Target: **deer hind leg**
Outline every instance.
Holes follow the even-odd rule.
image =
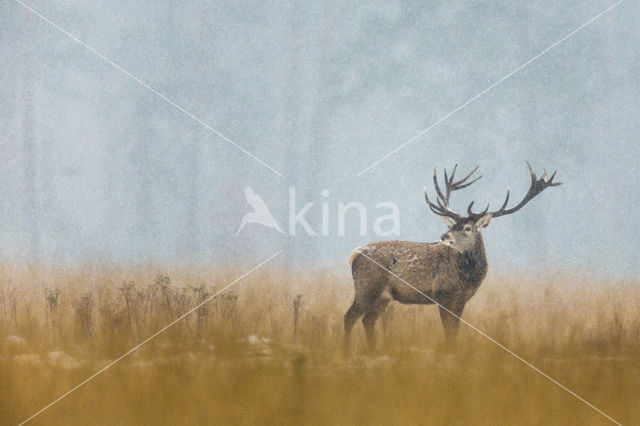
[[[457,335],[459,327],[460,318],[464,310],[465,302],[459,299],[453,298],[450,302],[439,306],[439,311],[441,320],[444,330],[446,339],[448,343],[452,343],[455,339]]]
[[[349,354],[351,332],[354,325],[357,320],[364,314],[365,310],[363,306],[356,301],[355,299],[353,303],[346,313],[344,319],[344,333],[343,350],[345,355]]]
[[[365,314],[362,320],[366,335],[368,345],[371,353],[376,353],[376,345],[375,324],[379,316],[387,306],[391,300],[391,296],[387,292],[383,292],[371,307]]]

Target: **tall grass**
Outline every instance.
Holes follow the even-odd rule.
[[[341,353],[342,318],[354,295],[348,271],[332,272],[305,271],[287,272],[259,269],[34,419],[34,424],[408,424],[607,424],[609,420],[463,324],[454,352],[446,349],[436,307],[392,304],[378,323],[380,354],[367,357],[361,325],[354,330],[354,356],[344,360]],[[209,297],[242,274],[243,270],[165,270],[155,267],[124,269],[116,267],[52,268],[6,264],[0,268],[0,423],[15,424],[26,418],[159,329]],[[636,281],[600,282],[576,276],[549,273],[544,276],[490,275],[465,310],[465,319],[623,424],[640,424],[640,287]]]

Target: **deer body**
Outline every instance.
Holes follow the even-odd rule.
[[[438,304],[445,335],[449,341],[455,338],[464,306],[476,292],[486,275],[488,267],[481,230],[488,225],[492,217],[497,217],[515,212],[545,188],[561,184],[552,182],[554,175],[548,178],[546,172],[539,181],[529,166],[532,179],[531,187],[522,202],[510,209],[506,209],[509,198],[509,191],[501,208],[494,212],[488,212],[488,206],[483,213],[472,213],[473,202],[467,208],[468,216],[460,216],[449,209],[449,198],[452,192],[469,186],[479,178],[466,182],[476,169],[458,182],[454,182],[455,167],[450,178],[445,171],[446,192],[441,192],[434,169],[434,182],[437,195],[437,204],[430,202],[425,189],[425,198],[431,210],[442,217],[449,229],[441,238],[441,242],[429,243],[402,241],[386,241],[370,243],[353,251],[350,260],[355,290],[354,301],[344,317],[344,351],[349,352],[350,334],[355,323],[361,316],[370,350],[374,351],[376,346],[374,328],[378,317],[392,300],[405,304]]]
[[[443,243],[425,243],[405,241],[387,241],[371,243],[355,250],[352,262],[352,273],[356,288],[361,297],[368,298],[386,292],[396,301],[407,304],[432,304],[436,301],[442,303],[454,296],[468,301],[475,293],[487,271],[487,263],[482,239],[480,237],[474,250],[464,254]],[[411,283],[419,292],[405,284],[402,280]]]

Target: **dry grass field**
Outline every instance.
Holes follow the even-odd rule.
[[[612,423],[608,419],[463,324],[455,350],[446,349],[436,307],[392,304],[378,325],[380,354],[367,356],[361,323],[355,328],[352,358],[343,360],[341,349],[343,315],[353,298],[353,286],[348,272],[280,271],[266,268],[256,271],[33,419],[30,424],[561,424],[592,425]],[[0,424],[18,424],[247,270],[166,270],[156,267],[126,269],[110,266],[60,269],[6,264],[0,267]],[[636,281],[597,282],[583,277],[550,273],[536,276],[489,275],[465,311],[464,318],[621,423],[640,424],[640,283]]]

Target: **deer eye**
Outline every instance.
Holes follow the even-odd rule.
[[[471,231],[471,226],[465,226],[464,230],[467,232]]]

